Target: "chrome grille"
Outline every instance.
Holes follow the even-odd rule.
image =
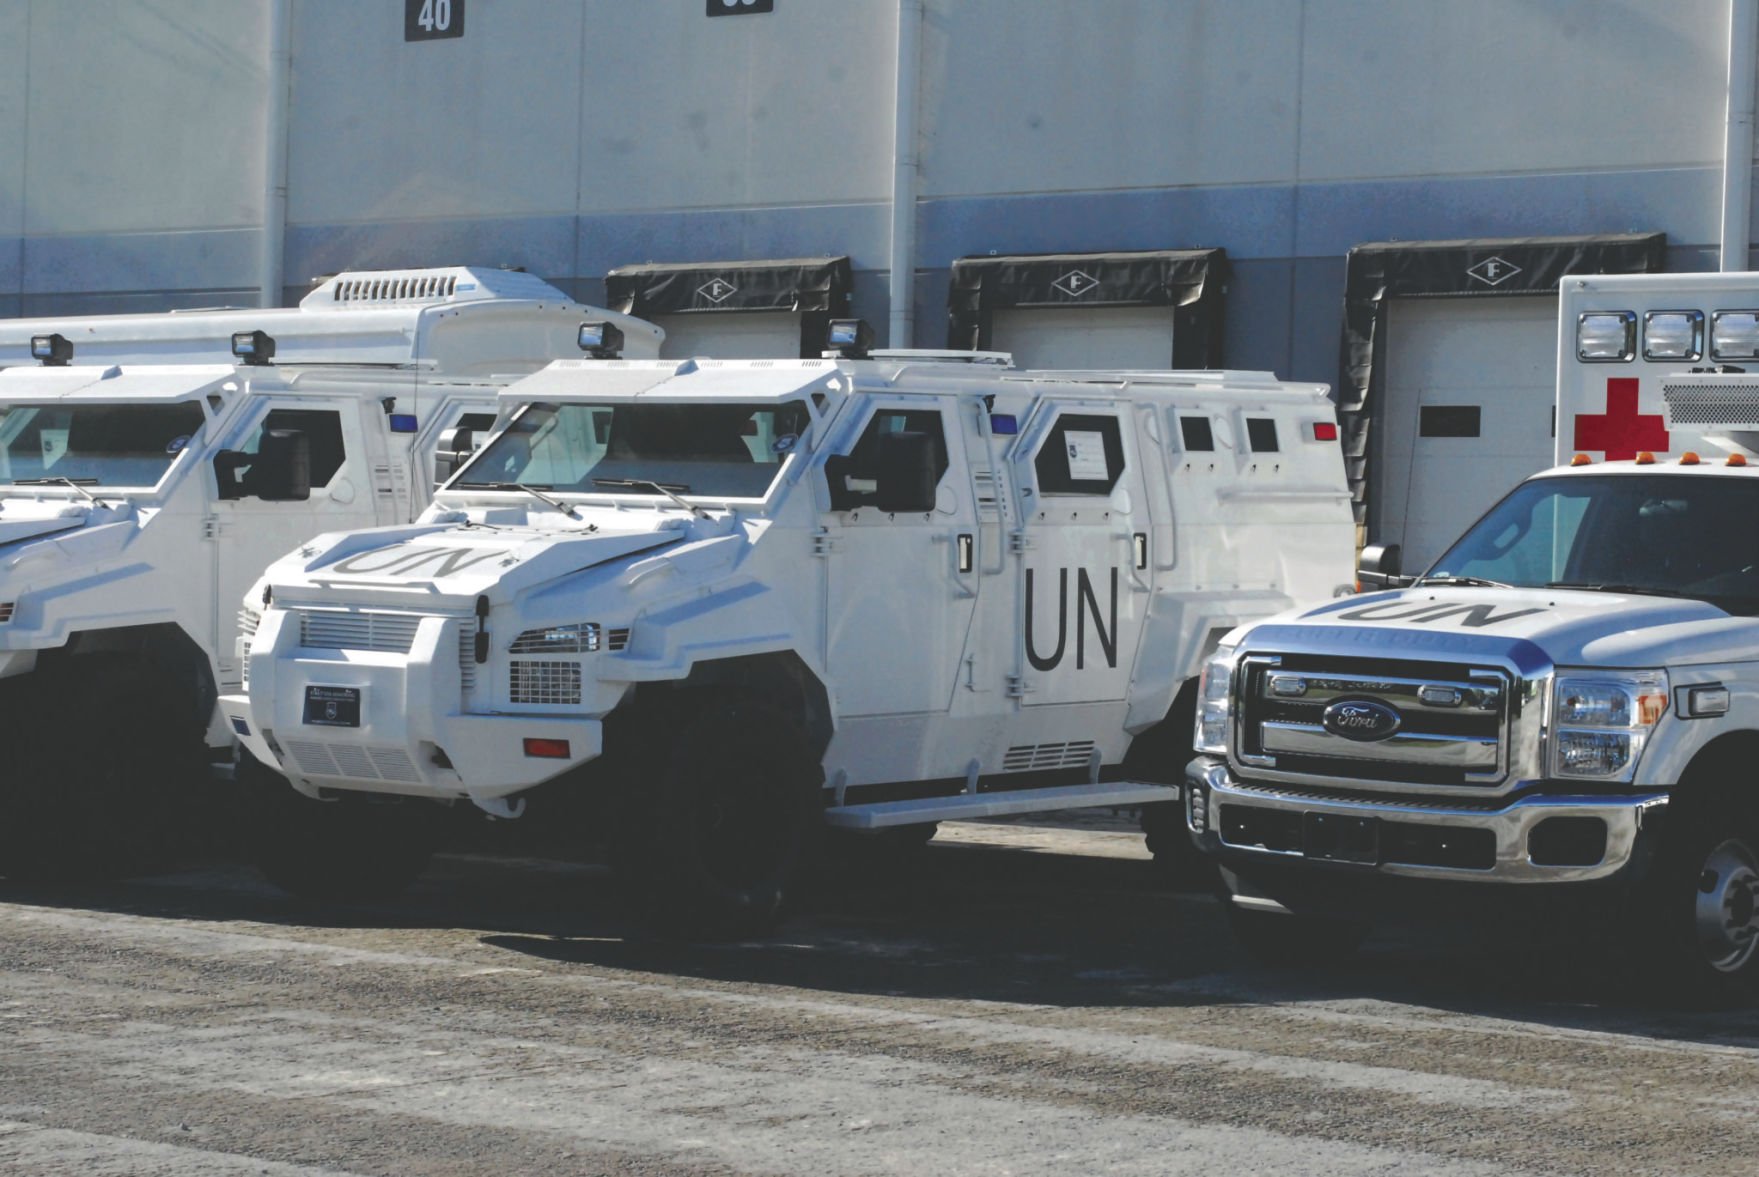
[[[329,610],[300,610],[300,645],[307,648],[375,651],[408,654],[422,618],[420,614]]]
[[[581,668],[577,662],[516,660],[510,663],[510,701],[515,704],[576,705],[581,701]]]
[[[1508,676],[1498,668],[1466,664],[1370,659],[1250,656],[1243,661],[1238,687],[1241,704],[1235,752],[1243,764],[1314,778],[1454,786],[1494,786],[1506,777],[1511,694]],[[1397,729],[1379,737],[1349,738],[1334,713],[1330,726],[1325,719],[1332,706],[1352,702],[1377,704],[1397,715]]]

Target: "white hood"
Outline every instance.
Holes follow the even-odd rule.
[[[1759,658],[1759,619],[1733,616],[1703,601],[1606,592],[1435,586],[1355,596],[1282,617],[1250,631],[1244,646],[1272,648],[1280,637],[1350,652],[1419,655],[1428,652],[1488,653],[1526,643],[1539,648],[1554,665],[1635,667]]]
[[[92,514],[88,504],[56,500],[6,499],[0,501],[0,545],[6,544],[81,527]]]

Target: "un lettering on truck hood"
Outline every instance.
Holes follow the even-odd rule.
[[[456,528],[427,534],[364,550],[356,549],[310,571],[309,578],[317,582],[376,584],[400,587],[429,587],[446,594],[479,594],[506,578],[514,568],[543,567],[547,573],[562,574],[677,541],[677,533],[642,531],[585,534]]]
[[[1449,588],[1377,593],[1347,598],[1279,618],[1254,630],[1245,641],[1249,647],[1276,640],[1266,629],[1286,638],[1350,649],[1486,651],[1519,643],[1537,647],[1556,665],[1640,666],[1739,656],[1738,650],[1750,649],[1759,656],[1759,620],[1732,616],[1708,602],[1620,593],[1531,589]]]

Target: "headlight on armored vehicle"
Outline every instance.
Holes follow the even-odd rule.
[[[1669,694],[1666,673],[1657,670],[1605,675],[1559,675],[1553,689],[1554,744],[1553,765],[1554,775],[1630,781],[1647,737],[1667,709]]]
[[[1229,646],[1218,649],[1204,666],[1200,682],[1194,741],[1195,750],[1202,753],[1225,756],[1227,749],[1227,733],[1231,718],[1231,690],[1234,668],[1235,650]]]

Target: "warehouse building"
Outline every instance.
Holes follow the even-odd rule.
[[[461,263],[521,266],[579,298],[647,315],[670,332],[668,354],[814,354],[829,317],[862,315],[887,345],[998,348],[1036,366],[1258,368],[1334,384],[1369,538],[1413,544],[1457,530],[1513,479],[1549,461],[1557,277],[1566,272],[1718,269],[1727,158],[1750,185],[1752,122],[1727,136],[1730,74],[1752,76],[1756,46],[1741,22],[1745,0],[802,0],[0,0],[0,315],[42,316],[297,300],[314,277],[344,269]]]

